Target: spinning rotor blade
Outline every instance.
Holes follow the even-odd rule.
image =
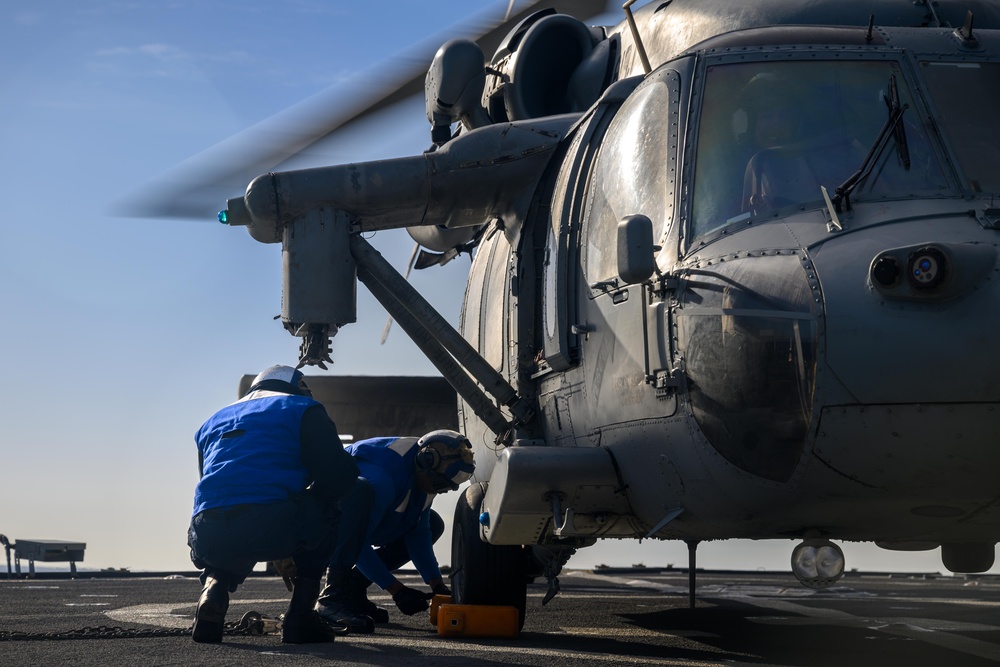
[[[349,126],[352,122],[422,92],[425,75],[435,53],[442,43],[456,37],[478,35],[476,40],[489,58],[513,26],[540,8],[551,7],[585,20],[606,11],[611,4],[606,0],[531,0],[520,10],[511,14],[513,2],[480,15],[412,48],[353,79],[353,84],[332,86],[181,163],[120,202],[115,213],[128,217],[213,219],[228,197],[239,195],[253,178],[269,171],[318,142]]]

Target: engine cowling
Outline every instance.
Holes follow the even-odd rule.
[[[483,104],[493,122],[513,121],[585,110],[596,101],[613,79],[612,65],[616,42],[607,39],[602,28],[591,28],[573,17],[544,10],[526,18],[507,36],[493,57],[483,96]]]

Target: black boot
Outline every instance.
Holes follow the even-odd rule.
[[[195,642],[204,643],[218,643],[222,642],[225,618],[229,603],[229,590],[228,585],[210,576],[205,579],[205,585],[198,603],[192,634],[192,638]]]
[[[330,623],[347,627],[351,633],[360,634],[369,634],[374,632],[374,622],[372,618],[364,613],[357,603],[356,597],[352,596],[351,581],[351,570],[336,570],[332,568],[328,570],[327,585],[317,603],[316,610],[323,619]]]
[[[307,643],[324,643],[333,642],[337,634],[345,634],[336,630],[328,624],[318,615],[314,609],[320,588],[320,580],[297,576],[294,581],[294,587],[290,603],[282,624],[282,641],[286,643],[300,644]]]
[[[389,623],[389,613],[387,609],[377,605],[368,599],[367,590],[373,582],[364,575],[355,567],[351,572],[348,588],[352,606],[363,614],[369,617],[376,623]]]

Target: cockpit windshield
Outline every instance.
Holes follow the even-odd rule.
[[[902,118],[903,131],[895,133],[864,179],[858,183],[851,196],[855,201],[871,196],[889,198],[940,195],[951,187],[943,174],[898,65],[885,61],[773,61],[711,65],[707,71],[698,136],[692,217],[694,238],[731,224],[824,204],[820,186],[832,193],[860,168],[889,115],[890,81],[897,80],[899,103],[911,108]],[[895,141],[905,135],[910,165],[904,163]]]
[[[932,99],[942,118],[942,130],[956,154],[968,188],[972,191],[1000,195],[1000,125],[997,121],[997,111],[1000,106],[1000,64],[967,62],[924,62],[921,71],[929,85]]]

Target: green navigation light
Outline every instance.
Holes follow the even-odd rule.
[[[218,214],[218,219],[220,223],[224,224],[228,224],[228,210],[221,210]]]

